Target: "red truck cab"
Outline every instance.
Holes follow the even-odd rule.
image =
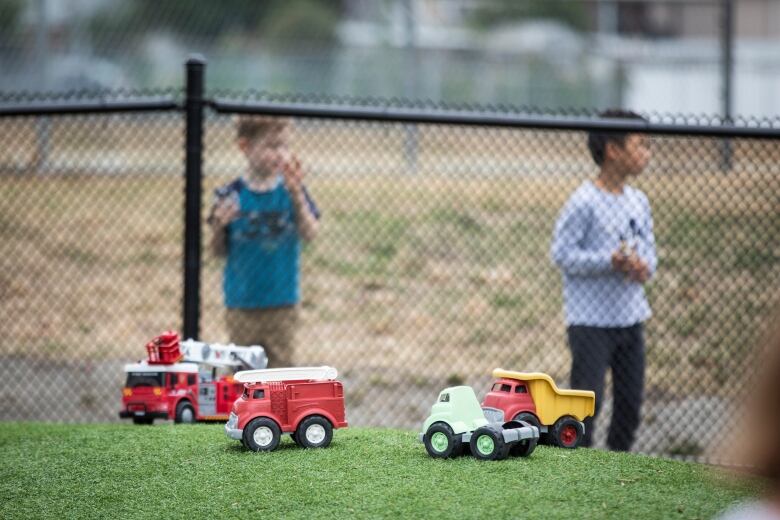
[[[156,419],[173,419],[177,422],[194,422],[196,415],[195,403],[198,390],[198,366],[192,363],[178,363],[167,365],[151,365],[143,362],[125,366],[126,379],[122,394],[122,408],[119,414],[120,418],[131,418],[135,424],[150,424]]]
[[[242,396],[235,401],[225,429],[226,435],[232,439],[241,441],[246,448],[256,451],[273,451],[278,445],[283,433],[289,433],[296,444],[309,448],[325,447],[330,444],[334,429],[347,427],[342,383],[335,380],[335,370],[328,367],[314,367],[317,371],[326,368],[333,371],[326,374],[332,377],[323,378],[317,375],[307,377],[306,367],[293,369],[274,369],[239,372],[235,375],[236,381],[245,381]]]
[[[122,407],[119,414],[120,418],[131,418],[135,424],[152,424],[155,419],[173,420],[177,423],[191,423],[197,421],[226,421],[233,403],[241,394],[244,385],[235,382],[228,376],[214,378],[212,371],[199,372],[199,366],[194,363],[176,363],[168,365],[141,363],[125,365],[126,379],[122,394]]]
[[[490,392],[486,395],[482,404],[483,408],[487,408],[501,411],[503,414],[500,420],[514,420],[519,417],[522,420],[527,420],[527,414],[537,417],[537,412],[535,404],[529,388],[525,381],[521,381],[505,378],[500,378],[494,382]]]

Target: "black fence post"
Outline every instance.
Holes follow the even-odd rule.
[[[724,124],[729,125],[733,124],[732,114],[733,104],[734,43],[735,15],[733,0],[722,0],[721,11],[721,34],[722,62],[722,101],[723,107],[722,111]],[[721,170],[728,173],[732,168],[732,140],[724,139],[721,143]]]
[[[202,187],[202,165],[204,105],[203,94],[204,90],[205,58],[193,54],[186,63],[186,97],[185,101],[186,123],[185,145],[186,149],[185,170],[185,223],[184,256],[183,327],[183,338],[199,339],[201,248],[201,209]]]

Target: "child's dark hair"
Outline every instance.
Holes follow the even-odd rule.
[[[621,146],[623,145],[628,134],[624,132],[615,132],[593,131],[589,133],[587,142],[592,158],[600,167],[604,162],[607,144],[610,142],[615,143]],[[644,117],[632,111],[617,109],[609,109],[600,113],[598,117],[605,118],[632,119],[646,121]]]

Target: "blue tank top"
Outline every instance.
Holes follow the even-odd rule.
[[[292,199],[280,179],[275,188],[264,192],[252,191],[240,178],[221,190],[223,194],[228,193],[238,197],[240,212],[239,217],[228,225],[226,238],[228,254],[224,272],[223,285],[226,308],[262,308],[294,305],[300,300],[299,276],[301,241],[296,224]],[[313,202],[306,193],[306,199],[315,216],[320,217]]]

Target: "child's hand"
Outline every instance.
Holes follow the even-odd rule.
[[[239,209],[238,202],[235,197],[227,197],[217,202],[213,212],[211,221],[212,225],[221,228],[226,226],[238,217],[239,213]]]
[[[627,260],[627,273],[629,278],[635,282],[644,283],[650,278],[649,265],[644,261],[634,252]]]
[[[282,169],[284,176],[285,187],[292,193],[299,191],[302,187],[303,179],[304,175],[300,161],[297,157],[293,155],[289,159],[284,161],[282,165]]]
[[[611,261],[612,269],[617,272],[624,273],[628,273],[629,258],[628,254],[627,256],[621,247],[612,253],[611,257]]]

